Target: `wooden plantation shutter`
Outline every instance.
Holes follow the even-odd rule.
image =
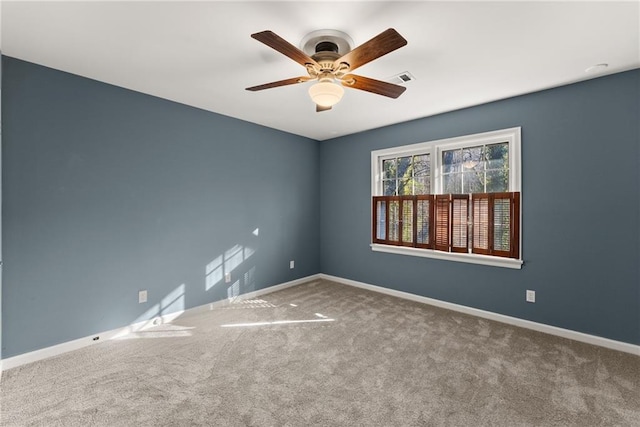
[[[491,209],[491,195],[487,193],[481,194],[474,194],[472,204],[472,252],[479,254],[489,255],[491,251],[490,248],[490,243],[493,239],[492,228],[490,225],[490,220],[493,216]]]
[[[436,250],[449,251],[450,241],[450,195],[435,195],[435,213],[434,217],[435,221],[435,242],[434,246]]]
[[[519,224],[520,192],[511,193],[493,193],[473,194],[473,229],[472,252],[480,254],[514,258],[519,258]]]
[[[394,245],[415,246],[416,238],[416,230],[415,226],[417,219],[416,217],[415,196],[380,196],[378,197],[373,197],[373,219],[372,242],[378,243]]]
[[[520,219],[520,192],[511,193],[478,193],[467,195],[379,196],[373,198],[373,207],[372,242],[376,243],[414,247],[449,252],[468,253],[471,246],[471,252],[478,254],[514,258],[519,258],[520,237],[519,233]]]
[[[493,234],[492,245],[492,255],[506,257],[519,258],[519,219],[520,193],[516,192],[512,193],[492,193],[493,203],[493,218],[492,230]]]
[[[416,197],[416,220],[415,224],[416,234],[415,246],[420,248],[431,249],[434,247],[434,195],[421,195]]]
[[[400,213],[401,215],[400,206],[400,198],[396,196],[387,197],[387,243],[396,245],[400,243]]]
[[[386,243],[387,237],[387,229],[388,231],[387,222],[387,202],[386,197],[373,197],[373,240],[372,238],[373,243]]]
[[[451,195],[451,202],[452,206],[451,211],[451,252],[457,252],[464,253],[468,252],[468,225],[469,203],[469,195],[463,194]]]
[[[414,246],[415,240],[416,242],[415,235],[416,213],[415,204],[415,196],[403,196],[400,201],[401,219],[400,217],[401,229],[400,244],[406,246]]]

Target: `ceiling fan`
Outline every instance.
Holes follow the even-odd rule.
[[[250,91],[256,91],[317,80],[315,84],[309,88],[309,93],[316,106],[317,112],[330,110],[341,99],[344,92],[343,86],[366,91],[396,99],[405,91],[406,87],[358,75],[352,74],[353,70],[395,50],[406,45],[407,41],[394,29],[390,28],[359,46],[345,53],[339,52],[339,47],[349,46],[342,38],[338,40],[334,37],[315,37],[315,53],[310,55],[299,49],[271,31],[264,31],[250,35],[255,39],[296,61],[307,69],[308,76],[296,77],[246,88]]]

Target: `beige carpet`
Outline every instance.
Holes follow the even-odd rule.
[[[1,426],[179,426],[198,425],[221,426],[544,426],[640,426],[640,357],[604,349],[325,281],[316,281],[197,315],[183,316],[170,324],[7,371],[1,381]]]

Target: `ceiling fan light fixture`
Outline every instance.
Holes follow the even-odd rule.
[[[340,101],[344,93],[344,89],[339,85],[329,81],[321,81],[314,84],[309,88],[309,95],[314,103],[322,107],[331,107]]]

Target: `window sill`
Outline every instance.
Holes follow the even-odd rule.
[[[485,265],[516,269],[521,269],[523,264],[522,259],[516,259],[474,254],[454,253],[408,247],[377,244],[370,244],[372,250],[378,252],[383,252],[396,254],[422,257],[461,262]]]

